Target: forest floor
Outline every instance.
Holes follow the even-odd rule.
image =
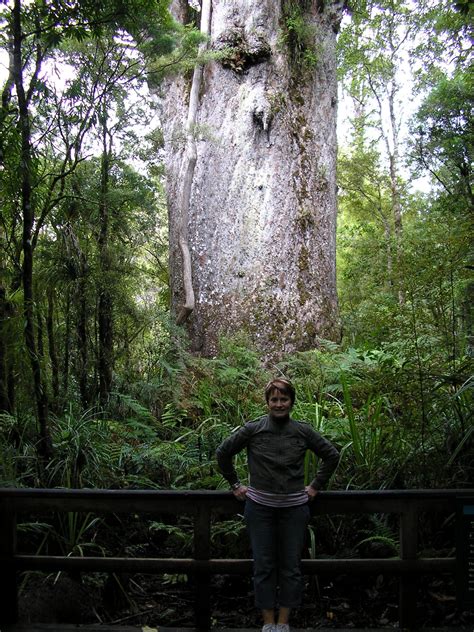
[[[58,578],[35,575],[29,577],[20,595],[20,623],[98,623],[178,627],[193,627],[194,599],[192,585],[181,576],[110,576],[105,582],[87,579],[81,583],[62,574]],[[307,583],[302,607],[293,613],[292,622],[295,628],[307,629],[376,628],[394,629],[398,627],[398,583],[396,579],[380,576],[353,579],[345,574],[326,582],[311,578]],[[253,604],[251,578],[215,576],[212,583],[211,591],[213,628],[241,628],[260,629],[260,617]],[[417,612],[419,629],[442,626],[453,630],[474,629],[474,613],[457,610],[454,585],[450,577],[426,577],[418,587]]]

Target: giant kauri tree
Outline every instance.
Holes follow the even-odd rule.
[[[277,357],[281,352],[312,348],[320,338],[337,338],[339,334],[335,273],[336,185],[336,121],[337,99],[335,45],[343,3],[336,2],[255,0],[250,2],[203,0],[198,12],[196,3],[177,0],[171,6],[178,20],[198,23],[207,40],[201,46],[216,54],[213,60],[195,69],[193,76],[181,76],[172,81],[164,93],[163,113],[168,180],[167,186],[170,220],[170,264],[173,308],[178,322],[186,322],[193,350],[207,355],[214,353],[220,336],[244,331],[268,357]]]

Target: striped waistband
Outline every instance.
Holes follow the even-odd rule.
[[[308,502],[308,496],[305,490],[287,494],[280,494],[261,491],[249,486],[247,490],[246,496],[253,501],[259,504],[272,507],[290,507],[304,504]]]

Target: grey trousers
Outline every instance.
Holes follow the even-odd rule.
[[[278,606],[292,608],[300,605],[303,592],[303,580],[301,570],[301,558],[306,529],[310,516],[308,504],[291,507],[270,507],[259,504],[247,498],[245,506],[244,516],[251,543],[254,562],[254,574],[255,606],[260,609],[272,609]]]

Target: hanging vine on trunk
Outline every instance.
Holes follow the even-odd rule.
[[[184,289],[185,296],[184,301],[177,318],[177,323],[181,324],[185,322],[194,309],[195,299],[193,286],[191,256],[189,246],[188,229],[189,207],[195,166],[197,159],[197,151],[194,131],[196,123],[199,103],[199,95],[202,84],[203,66],[198,64],[194,70],[191,89],[186,127],[186,145],[181,172],[182,189],[181,193],[180,206],[179,246],[181,251]],[[201,21],[200,30],[207,38],[210,33],[211,0],[203,0],[201,10]],[[207,48],[208,44],[207,40],[200,47],[201,52]]]

